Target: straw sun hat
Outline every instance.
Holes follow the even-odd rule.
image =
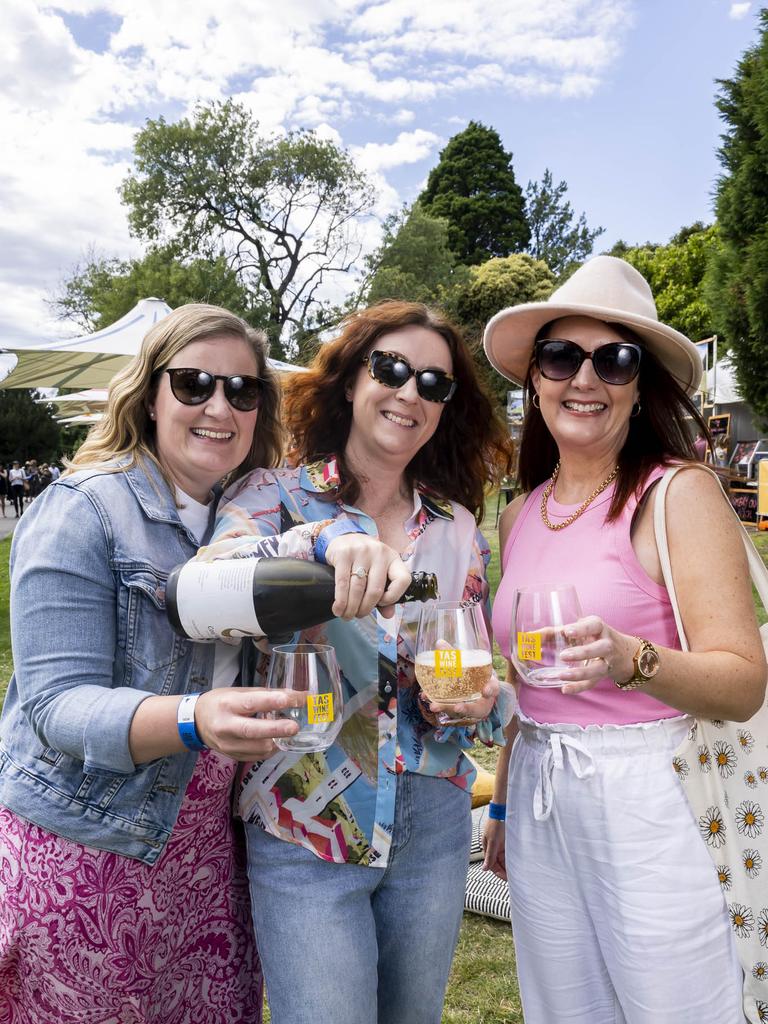
[[[609,256],[597,256],[584,264],[545,302],[526,303],[500,311],[487,324],[484,334],[484,348],[490,362],[498,372],[518,385],[524,385],[530,365],[535,337],[540,329],[550,321],[569,316],[586,316],[610,323],[624,324],[638,336],[646,347],[689,394],[695,392],[701,382],[702,362],[697,348],[686,336],[659,321],[651,289],[643,276],[625,260]]]

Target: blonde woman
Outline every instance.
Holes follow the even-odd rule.
[[[181,1024],[197,1021],[258,1022],[261,1018],[262,978],[251,934],[246,885],[230,819],[230,789],[237,758],[256,759],[272,752],[271,736],[294,729],[253,717],[282,701],[261,691],[233,688],[237,660],[215,645],[191,645],[174,635],[166,620],[163,588],[170,568],[194,555],[212,517],[217,486],[256,467],[277,466],[281,456],[278,385],[267,363],[265,337],[217,306],[189,305],[176,310],[149,331],[136,358],[114,379],[106,413],[64,474],[33,503],[16,530],[11,556],[13,673],[0,724],[0,1019],[8,1024],[76,1024],[88,1019]]]

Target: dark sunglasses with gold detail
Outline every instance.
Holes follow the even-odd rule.
[[[534,349],[534,363],[546,379],[554,381],[564,381],[576,375],[586,359],[590,360],[597,376],[608,385],[626,385],[633,381],[639,372],[643,349],[633,342],[610,342],[596,348],[591,352],[586,351],[570,340],[552,339],[536,341]]]
[[[259,377],[248,375],[235,375],[231,376],[212,374],[202,369],[181,367],[182,368],[170,368],[157,372],[169,374],[172,395],[182,404],[192,406],[201,404],[209,400],[214,393],[217,381],[222,380],[225,398],[232,407],[239,411],[248,412],[257,409],[261,398],[263,384]]]
[[[425,400],[438,403],[447,403],[453,396],[457,386],[455,378],[444,370],[437,368],[414,369],[402,355],[392,352],[375,350],[362,360],[368,367],[368,372],[372,379],[389,388],[397,389],[405,385],[411,377],[415,375],[417,392]]]

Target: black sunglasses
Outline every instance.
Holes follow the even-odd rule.
[[[214,393],[217,381],[222,380],[225,398],[234,409],[245,412],[253,411],[259,406],[262,390],[262,382],[259,377],[247,375],[237,375],[229,376],[212,374],[204,370],[193,368],[169,368],[163,371],[169,375],[172,394],[182,404],[192,406],[199,405],[210,399]]]
[[[454,377],[440,368],[427,368],[415,370],[404,357],[396,353],[375,350],[362,360],[368,367],[368,372],[372,379],[387,387],[395,389],[402,387],[411,377],[415,375],[417,391],[422,398],[430,402],[445,403],[449,401],[455,392],[457,385]]]
[[[534,357],[535,364],[546,379],[554,381],[564,381],[576,375],[585,360],[590,359],[596,374],[605,383],[613,385],[626,385],[633,381],[639,372],[643,349],[639,345],[629,342],[611,342],[597,348],[592,352],[587,352],[574,342],[567,340],[547,339],[535,342]]]

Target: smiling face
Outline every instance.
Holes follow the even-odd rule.
[[[542,376],[535,366],[530,375],[539,397],[541,414],[560,451],[571,449],[583,452],[592,449],[596,457],[618,456],[627,436],[633,405],[638,399],[637,377],[627,385],[608,385],[598,377],[590,360],[585,359],[575,376],[565,381],[551,381]],[[588,317],[566,317],[549,324],[545,338],[570,340],[589,353],[606,344],[625,340],[611,325]]]
[[[418,394],[415,376],[411,376],[401,388],[390,388],[372,379],[366,365],[361,365],[352,385],[347,389],[347,399],[352,402],[352,418],[345,454],[352,464],[370,473],[372,464],[378,463],[402,471],[434,434],[445,408],[443,404],[425,400]],[[450,374],[453,368],[451,355],[447,342],[436,331],[420,326],[408,326],[379,336],[367,351],[379,350],[400,354],[414,369],[439,368]]]
[[[250,449],[259,410],[244,412],[234,409],[225,398],[222,381],[217,381],[215,390],[211,398],[198,405],[190,406],[179,402],[172,393],[169,374],[161,371],[155,397],[149,405],[150,416],[154,419],[156,428],[156,449],[160,462],[178,487],[195,500],[206,504],[214,484],[244,461]],[[259,376],[259,369],[254,351],[243,338],[222,335],[191,342],[173,356],[166,368],[183,367],[202,369],[211,374]]]

